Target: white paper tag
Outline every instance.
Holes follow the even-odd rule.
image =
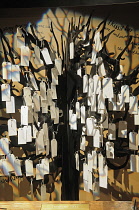
[[[92,163],[92,167],[93,169],[97,169],[97,155],[96,151],[92,151],[92,159],[93,159]]]
[[[77,101],[75,105],[76,109],[76,113],[77,119],[80,119],[80,103],[78,102]]]
[[[30,72],[29,71],[29,75],[31,83],[35,90],[38,90],[38,87],[35,79],[33,74]]]
[[[95,44],[94,45],[95,50],[98,52],[102,49],[102,46],[100,38],[100,32],[99,31],[95,33],[94,40]]]
[[[130,171],[137,172],[138,170],[138,156],[136,155],[130,155]]]
[[[108,139],[111,140],[116,140],[116,125],[113,123],[109,123],[108,126]]]
[[[44,123],[43,126],[43,130],[44,134],[43,139],[44,137],[43,141],[44,139],[44,145],[47,145],[47,141],[49,140],[48,130],[48,126],[47,123]]]
[[[11,79],[12,78],[11,75],[11,70],[12,66],[10,62],[3,62],[2,65],[2,73],[3,79],[8,80],[6,79]]]
[[[33,169],[33,161],[31,160],[25,160],[25,166],[26,176],[34,176]]]
[[[51,84],[52,97],[52,99],[57,99],[57,97],[56,86]]]
[[[84,162],[83,165],[83,180],[87,180],[88,182],[88,164]]]
[[[83,180],[84,186],[84,191],[86,192],[90,192],[88,182],[88,180]]]
[[[77,75],[81,77],[82,77],[82,73],[81,68],[80,66],[78,70],[77,68]]]
[[[21,125],[28,125],[28,107],[26,106],[21,106]]]
[[[35,112],[39,112],[40,110],[40,97],[37,91],[35,91],[33,95],[33,99],[32,97],[34,105],[34,110]]]
[[[10,176],[8,168],[7,159],[2,159],[2,169],[5,176]]]
[[[85,124],[86,113],[85,112],[85,106],[82,105],[81,108],[81,124]]]
[[[28,46],[21,46],[20,50],[21,48],[21,66],[29,66],[30,55],[30,51]]]
[[[32,130],[30,125],[26,126],[23,127],[25,139],[26,139],[26,142],[32,142]]]
[[[74,59],[74,42],[71,42],[70,45],[70,59]]]
[[[54,85],[58,85],[58,70],[56,68],[52,68],[51,70],[52,84]]]
[[[1,150],[0,155],[7,155],[9,152],[9,142],[8,138],[1,138],[0,141],[0,148]]]
[[[130,96],[129,90],[129,86],[128,85],[125,85],[121,86],[121,94],[124,99],[125,104],[126,103],[129,103],[129,94]]]
[[[135,132],[130,132],[129,135],[129,149],[134,150],[138,150],[138,134]]]
[[[93,93],[95,94],[99,94],[99,93],[101,89],[101,84],[100,77],[98,75],[94,75],[93,78]]]
[[[99,154],[98,156],[99,170],[99,186],[103,188],[107,188],[107,181],[108,173],[108,169],[107,165],[104,165],[104,158],[102,154]]]
[[[36,164],[36,180],[39,180],[44,179],[44,175],[43,164]]]
[[[119,124],[118,129],[119,127],[118,132],[118,137],[123,138],[127,138],[127,122],[125,121],[119,121]]]
[[[18,128],[18,145],[22,144],[26,144],[26,134],[25,136],[26,132],[25,133],[24,128]]]
[[[69,110],[69,121],[70,129],[72,129],[72,118],[73,110]]]
[[[13,82],[20,82],[20,67],[17,65],[12,65],[11,72],[11,78]]]
[[[106,114],[101,116],[102,120],[104,118],[106,118],[104,122],[102,124],[103,128],[108,128],[108,113],[106,113]]]
[[[38,152],[38,154],[39,154],[43,152],[45,152],[45,150],[44,145],[45,147],[44,142],[44,132],[42,128],[38,133],[36,139],[36,148]]]
[[[55,111],[56,116],[54,120],[54,124],[59,124],[59,108],[57,107],[56,106]]]
[[[31,91],[30,87],[24,87],[23,90],[24,95],[23,95],[25,102],[26,106],[32,106],[32,100],[31,95]]]
[[[81,137],[80,150],[85,151],[85,144],[86,140],[85,136],[83,136]]]
[[[55,104],[54,104],[50,106],[50,109],[51,119],[55,119],[56,117],[56,109]]]
[[[49,160],[48,158],[45,158],[41,160],[41,162],[43,165],[44,175],[47,174],[49,174],[50,173]]]
[[[45,201],[46,199],[46,186],[47,185],[43,184],[41,186],[41,201]]]
[[[8,135],[11,136],[16,136],[17,134],[17,126],[16,119],[9,119],[8,122]]]
[[[113,98],[114,96],[113,92],[113,88],[112,79],[110,78],[103,78],[103,82],[102,80],[103,86],[103,94],[104,98]]]
[[[103,61],[102,57],[98,57],[98,61],[100,64],[98,69],[98,73],[100,77],[102,77],[106,75],[105,67]]]
[[[92,51],[91,64],[95,64],[96,62],[96,58],[97,52],[93,47]]]
[[[108,101],[108,107],[109,111],[117,111],[117,103],[116,94],[114,94],[114,98],[109,98]]]
[[[61,75],[62,71],[62,61],[59,57],[58,59],[55,59],[55,65],[58,71],[58,74]]]
[[[52,100],[52,90],[51,89],[47,89],[47,102],[49,106],[50,104],[50,106],[54,104]]]
[[[93,158],[92,153],[91,155],[88,151],[87,155],[88,169],[88,171],[92,172],[93,160]]]
[[[7,154],[7,158],[6,156],[8,163],[8,168],[9,172],[13,172],[14,170],[14,162],[16,158],[15,158],[14,154],[9,154],[11,153]]]
[[[70,121],[71,120],[70,124],[71,122],[70,126],[71,124],[71,129],[73,130],[77,130],[77,118],[76,114],[72,114],[71,117]]]
[[[88,187],[91,191],[92,189],[92,172],[90,171],[88,171]]]
[[[54,140],[51,140],[51,157],[53,158],[57,156],[57,143],[56,139],[52,139]]]
[[[49,49],[45,48],[41,50],[41,52],[45,61],[47,65],[53,64],[48,50]]]
[[[94,94],[92,94],[90,98],[91,100],[91,111],[96,112],[96,95]]]
[[[10,85],[8,84],[2,84],[1,87],[2,101],[11,101],[11,96],[10,89]]]
[[[93,136],[94,134],[94,122],[93,118],[88,118],[87,117],[86,122],[87,136]]]
[[[139,107],[137,113],[137,114],[134,115],[134,125],[139,125]]]
[[[40,58],[40,48],[38,46],[34,46],[34,53],[35,57],[34,62],[36,65],[41,65],[42,63],[41,59]]]
[[[114,143],[112,142],[106,142],[106,157],[109,158],[114,159]]]
[[[125,107],[124,98],[122,94],[118,94],[117,97],[117,107],[116,105],[117,109],[116,111],[124,111],[125,109]]]
[[[93,78],[89,78],[89,82],[88,93],[88,97],[91,97],[93,93],[93,86],[94,88],[93,83]]]
[[[15,175],[18,176],[22,176],[21,165],[21,161],[19,159],[15,159],[14,164]]]
[[[75,157],[76,169],[77,170],[79,171],[79,154],[77,153],[76,152]]]
[[[105,103],[105,99],[103,95],[103,91],[101,89],[98,95],[98,114],[99,112],[99,111],[104,110],[106,110]]]
[[[100,133],[99,129],[94,129],[93,134],[93,146],[99,148],[100,148]]]
[[[42,100],[46,100],[47,99],[46,94],[46,83],[42,81],[41,83],[40,81],[40,92],[41,98]]]
[[[15,100],[14,96],[11,96],[11,101],[6,101],[6,113],[15,113]]]
[[[129,109],[129,113],[132,114],[138,114],[138,101],[136,96],[130,96]]]
[[[88,91],[88,77],[89,76],[85,75],[83,77],[83,93],[87,93]]]

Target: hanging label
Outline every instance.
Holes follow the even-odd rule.
[[[76,113],[77,119],[80,119],[80,103],[78,102],[77,101],[75,105],[76,109]]]
[[[104,110],[106,110],[105,103],[105,99],[103,95],[103,91],[101,89],[98,95],[98,114],[99,112],[99,111]]]
[[[77,71],[77,75],[81,77],[82,77],[82,75],[81,66]]]
[[[7,80],[8,78],[9,80],[12,79],[11,74],[11,70],[12,66],[10,62],[3,62],[2,65],[2,73],[3,79]]]
[[[36,164],[36,180],[39,180],[44,179],[44,175],[43,164]]]
[[[122,94],[118,94],[117,97],[117,110],[115,111],[124,111],[125,109],[124,98]]]
[[[20,50],[21,48],[21,66],[29,66],[30,55],[30,51],[28,46],[21,46]]]
[[[88,167],[88,171],[92,172],[93,158],[92,154],[88,153],[87,152],[87,157]]]
[[[88,187],[91,191],[92,189],[92,172],[90,171],[88,171]]]
[[[71,42],[70,45],[70,59],[74,59],[74,42]]]
[[[28,108],[28,123],[33,123],[34,122],[33,118],[34,112],[33,114],[33,110],[31,106],[29,107]]]
[[[11,136],[16,136],[17,134],[17,126],[16,119],[9,119],[8,122],[8,135]]]
[[[116,125],[113,123],[109,123],[108,126],[108,139],[111,140],[116,140]]]
[[[22,144],[26,144],[26,138],[24,128],[18,128],[18,145]]]
[[[11,96],[10,89],[10,85],[8,84],[2,84],[1,87],[2,101],[11,101]]]
[[[61,75],[62,71],[62,61],[59,57],[58,59],[55,59],[55,65],[58,71],[58,74]]]
[[[83,77],[83,93],[87,93],[88,91],[88,77],[89,76],[85,75]]]
[[[12,65],[11,70],[11,78],[13,82],[20,82],[20,67],[17,65]]]
[[[30,81],[34,89],[34,90],[38,90],[38,87],[34,76],[30,71],[29,73]]]
[[[47,145],[47,141],[49,140],[48,130],[48,126],[47,123],[44,123],[43,126],[43,130],[44,134],[43,138],[44,142],[44,145]]]
[[[85,112],[85,106],[81,106],[81,124],[85,124],[86,113]]]
[[[58,70],[56,68],[52,68],[51,70],[52,84],[54,85],[58,85]]]
[[[98,71],[99,76],[102,77],[106,75],[105,67],[103,61],[102,57],[98,57],[99,66]]]
[[[88,93],[88,97],[91,97],[93,93],[93,78],[89,78],[89,82]]]
[[[95,94],[99,94],[99,93],[101,89],[101,82],[99,78],[101,78],[97,75],[94,75],[93,78],[93,93]]]
[[[87,117],[86,122],[87,136],[93,136],[94,132],[94,122],[93,118],[88,118]]]
[[[70,129],[72,129],[72,120],[71,122],[72,118],[73,110],[69,110],[69,121]]]
[[[114,159],[114,143],[112,142],[106,142],[106,157],[109,158]]]
[[[138,170],[138,155],[130,155],[130,171],[135,172],[139,171]]]
[[[31,95],[31,91],[30,87],[24,87],[23,90],[24,95],[23,95],[25,102],[26,106],[32,106],[32,100]]]
[[[90,98],[91,100],[91,111],[96,112],[96,95],[94,94],[92,94]]]
[[[130,132],[129,135],[129,149],[134,150],[138,150],[138,134],[135,132]]]
[[[123,138],[127,138],[127,122],[125,121],[119,121],[119,124],[118,129],[119,127],[118,132],[118,137]]]
[[[92,51],[91,64],[95,64],[96,62],[96,58],[97,52],[93,47]]]
[[[47,99],[46,94],[46,86],[45,82],[41,81],[43,82],[40,82],[40,93],[42,100],[46,100]]]
[[[41,160],[41,162],[43,165],[44,175],[47,174],[49,174],[50,173],[49,160],[48,158],[45,158]]]
[[[93,169],[97,169],[97,155],[96,151],[92,151],[92,167]]]
[[[79,171],[79,154],[77,153],[76,152],[75,157],[76,169],[77,170]]]
[[[59,124],[59,108],[57,107],[56,106],[55,111],[56,116],[54,120],[54,124]]]
[[[88,182],[88,180],[83,180],[84,186],[84,191],[86,192],[90,192]]]
[[[103,86],[103,94],[104,98],[113,98],[114,97],[113,92],[113,88],[112,79],[110,78],[103,78],[103,82],[102,80]]]
[[[47,185],[43,184],[41,186],[41,201],[45,201],[46,199],[46,186]]]
[[[100,148],[100,133],[99,129],[94,129],[93,134],[93,146],[99,148]]]
[[[57,99],[57,97],[56,86],[51,84],[51,89],[52,95],[52,99]]]
[[[73,130],[77,130],[77,118],[76,114],[72,114],[71,117],[70,121],[71,119],[70,124],[71,122],[70,126],[71,124],[71,129]]]
[[[6,159],[7,157],[8,164],[8,168],[9,172],[13,172],[14,170],[14,162],[16,158],[15,158],[14,154],[12,154],[8,153]]]
[[[49,49],[45,48],[41,50],[41,52],[45,61],[47,65],[53,64],[48,50]]]
[[[117,111],[117,102],[116,95],[115,93],[113,98],[109,98],[108,101],[108,107],[109,111]]]
[[[25,139],[26,139],[26,142],[32,142],[32,130],[30,125],[26,126],[23,127]]]
[[[95,50],[98,52],[102,49],[102,46],[100,38],[100,32],[99,31],[95,33],[94,40],[95,44],[94,45]]]
[[[134,125],[139,125],[139,109],[138,107],[137,114],[134,115]]]
[[[51,157],[53,158],[57,156],[57,143],[56,139],[52,139],[54,140],[51,140]]]
[[[6,101],[6,113],[15,113],[15,100],[14,96],[11,96],[11,100],[10,101]]]
[[[34,105],[34,110],[35,112],[39,112],[40,110],[40,97],[37,91],[35,91],[33,95],[33,99],[32,97]]]
[[[8,138],[1,138],[0,141],[0,147],[2,151],[1,155],[2,154],[3,155],[7,155],[9,152],[9,142]]]
[[[38,133],[36,139],[36,147],[39,154],[45,152],[45,150],[44,145],[45,147],[44,142],[44,132],[42,128]]]
[[[47,102],[49,106],[50,104],[50,106],[54,104],[52,100],[52,91],[53,90],[49,89],[47,91]]]
[[[132,114],[138,114],[138,101],[136,96],[130,96],[129,109],[129,113]]]
[[[102,124],[103,128],[108,128],[108,113],[107,113],[103,115],[102,113],[101,120],[104,120]]]
[[[84,162],[83,165],[83,180],[87,180],[88,182],[88,164]]]
[[[126,103],[129,103],[129,94],[130,96],[129,90],[129,86],[128,85],[125,85],[121,86],[121,94],[124,99],[125,104]]]
[[[34,63],[37,65],[41,65],[42,63],[41,59],[40,58],[40,48],[37,46],[35,46],[34,49],[34,56],[35,54]]]
[[[21,163],[19,159],[15,159],[14,163],[14,167],[15,175],[18,176],[22,176],[21,165]]]
[[[34,176],[33,169],[33,161],[31,160],[25,160],[25,166],[26,176]]]
[[[21,106],[21,125],[28,125],[28,107],[26,106]]]
[[[86,140],[85,136],[83,136],[81,137],[80,150],[85,151],[85,144]]]
[[[2,169],[5,176],[10,176],[8,168],[7,159],[2,159]]]
[[[107,165],[104,165],[104,158],[102,154],[99,154],[98,157],[99,171],[99,186],[103,188],[107,188],[107,181],[108,173],[108,169]]]
[[[55,119],[56,117],[56,110],[55,103],[52,103],[54,104],[50,106],[50,109],[51,119]]]

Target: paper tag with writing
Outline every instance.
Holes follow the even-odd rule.
[[[83,77],[83,93],[87,93],[88,91],[88,77],[89,76],[85,75]]]
[[[72,129],[72,118],[73,110],[70,109],[69,112],[69,121],[70,129]]]
[[[77,101],[75,105],[76,109],[76,113],[77,119],[80,119],[80,103],[78,102]]]
[[[43,164],[36,164],[36,180],[39,180],[44,179],[44,175]]]
[[[126,103],[129,103],[129,94],[130,96],[129,90],[129,86],[128,85],[125,85],[121,86],[121,94],[124,99],[125,104]]]
[[[3,79],[7,80],[8,79],[12,79],[11,74],[12,64],[9,62],[3,62],[2,65],[2,73]]]
[[[86,114],[85,110],[85,106],[82,105],[81,108],[81,124],[85,124]]]
[[[93,169],[97,169],[97,155],[96,151],[92,151],[92,160],[93,158],[92,163],[92,167]]]
[[[62,61],[59,57],[58,59],[55,59],[55,65],[58,71],[58,74],[61,75],[62,71]]]
[[[26,142],[32,142],[32,130],[30,125],[26,126],[23,127],[25,139],[26,139]]]
[[[26,144],[26,134],[25,136],[26,132],[25,133],[24,128],[18,128],[18,145],[22,144]]]
[[[132,114],[138,114],[138,103],[137,96],[130,96],[129,109],[129,113]]]
[[[2,84],[1,87],[2,101],[11,101],[11,96],[10,89],[10,85],[8,84]]]
[[[47,185],[43,184],[41,186],[41,201],[45,201],[46,199],[46,186]]]
[[[108,126],[108,139],[111,140],[116,140],[116,125],[113,123],[109,123]]]
[[[37,91],[35,91],[33,95],[33,98],[32,98],[34,105],[34,110],[35,112],[39,112],[40,110],[40,97]]]
[[[80,150],[85,151],[85,147],[86,137],[84,136],[81,137]]]
[[[79,171],[79,154],[77,153],[76,152],[75,157],[76,169],[77,170]]]
[[[125,121],[119,121],[119,124],[118,129],[119,127],[118,132],[118,137],[125,138],[127,138],[127,122]]]
[[[20,67],[17,65],[12,65],[11,70],[11,78],[13,82],[20,82]]]
[[[14,154],[12,154],[8,153],[6,159],[7,157],[8,167],[9,172],[13,172],[14,170],[14,162],[16,158],[15,158]]]
[[[21,161],[19,159],[15,159],[14,163],[14,167],[15,175],[18,176],[22,176],[21,165]]]
[[[139,125],[139,109],[138,107],[137,114],[134,114],[134,125]]]
[[[93,136],[94,132],[94,122],[93,118],[88,118],[87,117],[86,122],[87,136]]]
[[[129,135],[129,149],[134,150],[138,150],[138,134],[135,132],[130,132]]]
[[[41,51],[42,54],[45,61],[47,65],[53,64],[48,50],[47,48],[43,48]]]
[[[94,75],[93,78],[93,93],[95,94],[99,94],[99,93],[101,89],[101,84],[100,77],[98,75]]]
[[[70,59],[74,59],[74,42],[71,42],[70,45]]]
[[[114,143],[112,142],[106,142],[106,157],[109,158],[114,159]]]
[[[93,146],[99,148],[100,148],[100,133],[99,129],[94,129],[93,134]]]
[[[21,66],[29,66],[30,55],[30,51],[28,46],[21,46],[20,50],[21,48]]]
[[[8,122],[8,135],[11,136],[16,136],[17,134],[17,126],[16,119],[9,119]]]
[[[28,107],[26,106],[21,106],[21,125],[28,125]]]
[[[14,96],[11,96],[11,100],[10,101],[6,101],[6,113],[15,113],[15,100]]]
[[[25,166],[26,176],[34,176],[33,169],[33,161],[31,160],[25,160]]]
[[[31,95],[31,91],[30,87],[24,87],[23,90],[24,95],[23,95],[26,107],[27,106],[32,106],[32,100]]]
[[[113,98],[114,96],[113,92],[113,88],[112,79],[110,78],[103,78],[103,82],[102,80],[103,86],[103,94],[104,98]]]
[[[54,140],[51,140],[51,157],[53,158],[57,156],[57,143],[56,139],[52,139]]]
[[[51,70],[52,84],[54,85],[58,85],[58,70],[56,68],[52,68]]]

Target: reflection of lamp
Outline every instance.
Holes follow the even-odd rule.
[[[107,188],[107,181],[108,167],[115,169],[125,167],[131,153],[135,163],[139,160],[134,156],[138,153],[128,146],[128,128],[126,120],[130,114],[139,115],[137,108],[137,97],[126,91],[122,93],[122,90],[136,83],[136,77],[138,73],[138,69],[128,76],[123,75],[120,70],[120,60],[131,41],[133,37],[129,37],[127,44],[116,59],[112,58],[107,50],[106,45],[112,32],[104,36],[105,27],[107,18],[99,24],[95,30],[90,29],[91,14],[86,24],[81,27],[80,20],[77,26],[75,26],[72,19],[69,26],[66,42],[61,37],[62,47],[62,57],[59,48],[59,42],[54,32],[52,23],[51,29],[56,45],[56,50],[53,51],[46,40],[39,40],[34,34],[33,26],[31,26],[31,33],[27,33],[22,27],[21,30],[25,39],[25,47],[27,52],[34,51],[34,46],[37,46],[36,60],[40,59],[38,68],[33,67],[33,63],[25,53],[22,54],[21,79],[23,89],[28,86],[32,94],[28,95],[29,99],[24,100],[25,106],[30,111],[33,118],[29,124],[33,125],[33,141],[29,143],[21,138],[20,146],[26,151],[32,150],[33,155],[26,153],[26,157],[19,158],[24,164],[24,160],[29,159],[33,160],[37,166],[37,181],[45,179],[44,173],[45,161],[46,155],[50,166],[50,171],[47,170],[48,174],[53,174],[54,178],[59,174],[58,168],[62,167],[62,200],[79,200],[79,188],[78,184],[79,176],[79,171],[82,167],[82,161],[85,160],[83,164],[84,174],[84,185],[87,192],[94,189],[91,184],[98,186],[94,175],[97,165],[99,173],[99,183],[101,187]],[[126,162],[119,166],[115,166],[109,158],[127,156]],[[42,65],[46,70],[46,75],[41,75],[41,71]],[[137,142],[132,134],[132,145],[137,144]],[[3,50],[5,51],[4,36],[2,33]],[[83,40],[79,34],[85,31],[85,35]],[[15,95],[13,91],[14,87],[10,82],[12,95]],[[91,73],[87,71],[88,66],[91,66]],[[10,71],[6,67],[4,65],[4,71]],[[28,106],[28,100],[31,100],[32,104]],[[9,61],[5,52],[6,63]],[[25,117],[25,113],[21,111],[22,117]],[[13,147],[14,139],[9,146]],[[108,102],[112,103],[110,109]],[[21,130],[18,124],[18,132]],[[33,101],[31,96],[36,97]],[[12,48],[11,50],[11,61],[12,59]],[[95,181],[92,182],[92,175]],[[35,75],[39,73],[39,78]],[[25,126],[29,126],[27,121]],[[36,146],[34,151],[34,141]],[[20,164],[18,164],[19,169],[21,169]],[[126,101],[126,95],[129,101]],[[38,103],[40,107],[37,110]],[[61,111],[63,114],[60,118]],[[53,91],[56,91],[54,96]],[[7,96],[10,97],[10,92]]]

